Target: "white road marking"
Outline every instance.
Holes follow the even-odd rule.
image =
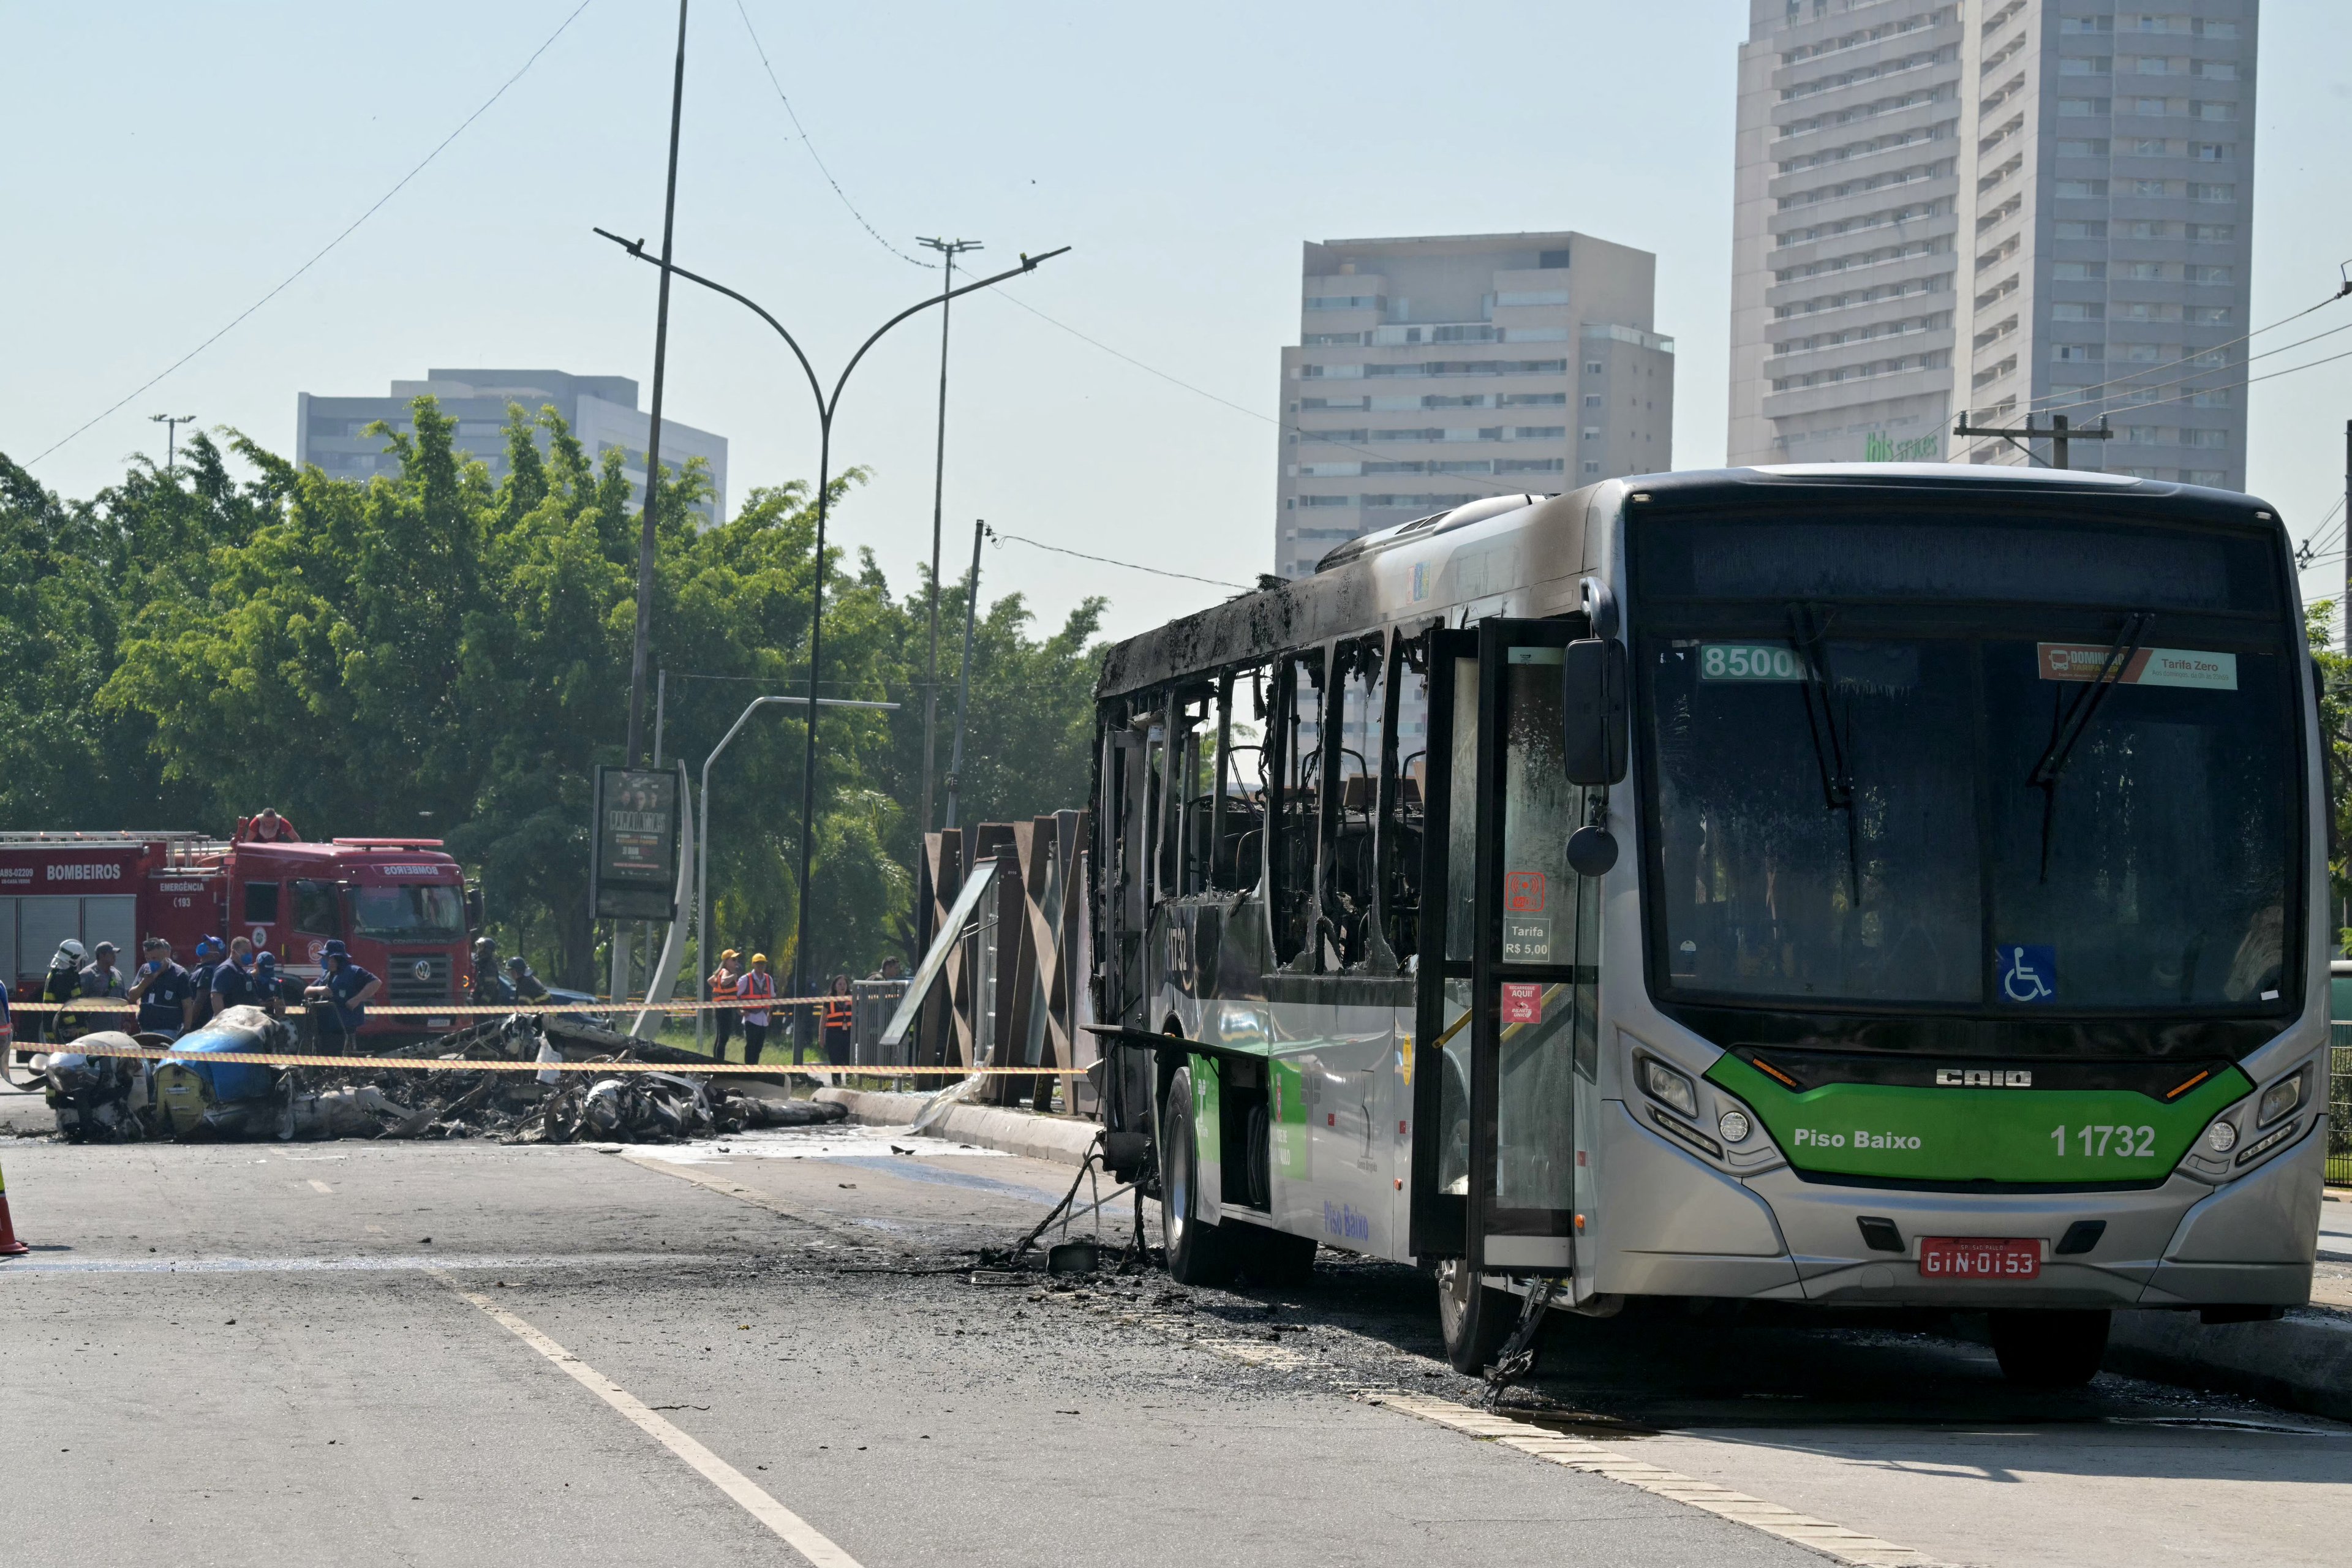
[[[1444,1400],[1394,1392],[1365,1392],[1367,1400],[1570,1468],[1602,1476],[1807,1547],[1855,1568],[1948,1568],[1927,1554],[1716,1485],[1640,1461],[1588,1440]]]
[[[480,1294],[466,1289],[443,1269],[433,1268],[426,1271],[504,1327],[699,1473],[816,1568],[861,1568],[856,1560],[748,1478],[620,1386],[589,1366],[526,1321]]]
[[[319,1194],[331,1195],[333,1189],[326,1182],[316,1179],[310,1179],[307,1184]]]

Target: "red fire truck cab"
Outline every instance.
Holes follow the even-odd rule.
[[[176,960],[189,965],[200,936],[247,937],[257,949],[276,953],[280,973],[307,981],[319,977],[324,942],[340,937],[354,960],[384,982],[361,1033],[371,1036],[436,1034],[457,1026],[457,1014],[384,1014],[377,1006],[446,1006],[459,1002],[470,985],[469,935],[479,923],[478,900],[438,839],[341,838],[324,841],[232,842],[181,831],[0,832],[0,959],[16,997],[36,995],[60,941],[75,937],[89,951],[101,941],[115,943],[127,986],[138,965],[142,941],[155,934],[172,942]]]

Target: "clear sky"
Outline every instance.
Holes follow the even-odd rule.
[[[1723,457],[1735,47],[1746,26],[1741,0],[1439,4],[1109,5],[693,0],[677,257],[762,300],[831,368],[876,324],[936,285],[869,237],[824,180],[761,66],[745,14],[817,152],[875,229],[904,250],[919,233],[982,238],[984,263],[1069,244],[1073,252],[1008,289],[1052,317],[1249,414],[1158,379],[1000,300],[958,309],[948,459],[949,575],[969,551],[972,518],[1050,543],[1244,583],[1271,563],[1278,345],[1296,340],[1298,246],[1306,238],[1577,228],[1659,254],[1658,328],[1679,341],[1675,463],[1701,467]],[[580,0],[411,0],[394,8],[264,0],[56,5],[1,2],[0,449],[26,461],[214,334],[359,217],[544,44]],[[665,0],[592,0],[533,67],[434,162],[317,265],[206,350],[35,467],[51,488],[85,495],[163,443],[151,413],[192,414],[291,454],[297,393],[377,395],[433,365],[538,365],[650,380],[655,274],[590,234],[591,225],[658,237],[675,5]],[[2343,0],[2272,0],[2263,13],[2253,316],[2266,322],[2329,294],[2352,247],[2352,195],[2341,136],[2352,93]],[[806,390],[768,331],[734,304],[681,288],[672,320],[669,412],[730,438],[730,494],[814,471],[815,431]],[[929,546],[937,328],[909,323],[869,356],[843,405],[835,455],[875,474],[837,522],[905,588]],[[2352,360],[2252,388],[2251,485],[2306,531],[2342,493]],[[1211,602],[1224,592],[1003,545],[984,561],[983,594],[1021,587],[1047,617],[1099,591],[1122,633]],[[2282,366],[2352,343],[2351,334],[2269,361]],[[2341,553],[2305,582],[2326,592]]]

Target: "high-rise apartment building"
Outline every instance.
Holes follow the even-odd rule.
[[[486,464],[494,483],[509,472],[504,435],[509,405],[519,405],[534,416],[542,405],[553,405],[594,464],[611,448],[620,448],[635,506],[642,506],[650,416],[637,406],[638,383],[625,376],[576,376],[557,370],[431,369],[424,381],[393,381],[387,397],[339,397],[298,394],[297,463],[316,465],[332,478],[365,480],[378,472],[397,472],[397,459],[384,451],[384,440],[363,434],[378,419],[402,433],[414,433],[413,398],[435,395],[442,413],[457,420],[457,447]],[[726,518],[727,440],[666,416],[661,429],[664,472],[674,478],[690,458],[701,457],[708,465],[713,493],[697,507],[711,525]],[[543,430],[537,440],[544,454],[549,438]]]
[[[1729,456],[1733,463],[1944,459],[2022,464],[2030,458],[2007,440],[1952,437],[1956,416],[1979,425],[2112,422],[2114,439],[2074,446],[2072,466],[2237,489],[2244,484],[2243,361],[2250,255],[2257,0],[1750,0],[1751,33],[1739,59]]]
[[[1557,492],[1605,478],[1671,468],[1674,342],[1654,332],[1654,256],[1580,234],[1558,233],[1326,241],[1304,246],[1301,342],[1282,351],[1283,428],[1276,529],[1276,570],[1286,578],[1308,574],[1324,553],[1348,539],[1491,495]]]

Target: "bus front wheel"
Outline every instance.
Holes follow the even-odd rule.
[[[2111,1313],[2105,1310],[2017,1310],[1989,1312],[1990,1338],[2000,1368],[2009,1381],[2024,1386],[2053,1389],[2079,1386],[2089,1382],[2099,1370],[2110,1330]]]
[[[1477,1376],[1491,1363],[1516,1323],[1520,1305],[1509,1292],[1487,1287],[1458,1258],[1439,1263],[1436,1273],[1440,1324],[1448,1362],[1457,1372]]]
[[[1178,1071],[1171,1081],[1160,1121],[1162,1173],[1162,1228],[1168,1269],[1171,1279],[1184,1285],[1213,1286],[1228,1283],[1236,1269],[1230,1239],[1221,1227],[1200,1223],[1192,1085],[1189,1068]]]

